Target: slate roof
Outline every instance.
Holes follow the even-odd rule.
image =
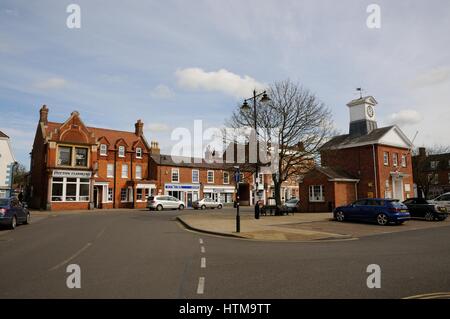
[[[371,144],[379,140],[383,136],[390,130],[395,126],[386,126],[388,127],[379,128],[372,131],[368,134],[364,135],[352,135],[348,134],[336,136],[322,146],[320,150],[324,150],[337,148],[350,147],[354,144]]]
[[[358,179],[344,171],[336,168],[334,168],[323,166],[316,166],[315,169],[321,173],[325,175],[331,179],[347,179],[358,180]]]

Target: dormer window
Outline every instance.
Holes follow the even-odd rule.
[[[100,147],[100,155],[103,156],[107,156],[107,145],[105,144],[101,144]]]
[[[118,152],[118,156],[121,157],[125,157],[125,147],[123,146],[119,146]]]
[[[137,158],[141,159],[142,157],[142,148],[136,148],[136,158]]]

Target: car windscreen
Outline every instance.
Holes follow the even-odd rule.
[[[0,199],[0,207],[4,207],[9,206],[9,200],[7,199]]]

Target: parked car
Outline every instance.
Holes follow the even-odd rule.
[[[334,209],[333,213],[336,220],[342,222],[348,220],[375,222],[379,225],[387,225],[391,223],[400,224],[410,219],[410,214],[408,211],[408,207],[396,199],[361,199],[356,201],[351,204],[345,206],[341,206]]]
[[[31,217],[30,213],[26,207],[26,205],[24,205],[16,198],[9,198],[7,199],[0,199],[0,225],[9,227],[11,229],[15,229],[18,224],[29,224],[31,221]]]
[[[447,218],[448,214],[446,207],[435,204],[430,202],[423,198],[411,198],[404,201],[403,203],[407,206],[410,213],[411,217],[424,218],[429,221],[438,220],[442,221]]]
[[[429,200],[430,203],[439,205],[440,206],[444,206],[447,210],[447,212],[450,212],[450,192],[446,193],[445,193],[431,200]]]
[[[182,210],[186,207],[185,206],[184,202],[175,197],[167,195],[159,195],[155,196],[151,196],[148,198],[147,207],[150,210],[154,210],[161,211],[165,209],[177,209]]]
[[[293,198],[285,202],[285,206],[288,210],[290,212],[299,212],[300,210],[300,200],[296,198]]]
[[[214,200],[215,199],[207,198],[203,198],[205,199],[198,200],[193,202],[192,207],[195,209],[201,209],[203,210],[207,208],[212,208],[212,209],[216,208],[220,209],[224,206],[219,202]]]

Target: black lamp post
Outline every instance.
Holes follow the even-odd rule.
[[[259,219],[259,206],[257,201],[256,201],[258,189],[259,169],[259,147],[257,139],[258,136],[257,131],[257,98],[261,96],[260,102],[263,103],[270,101],[270,99],[265,91],[258,93],[253,89],[253,97],[244,100],[243,104],[240,110],[247,111],[251,110],[248,104],[249,99],[253,101],[253,113],[255,136],[257,144],[256,147],[256,151],[255,176],[255,190],[254,194],[255,204],[255,219]]]

